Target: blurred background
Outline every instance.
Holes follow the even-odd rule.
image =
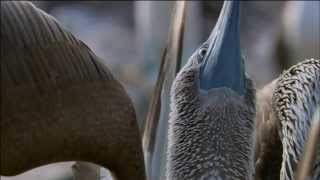
[[[167,39],[173,2],[167,1],[47,1],[33,1],[34,4],[57,19],[79,39],[85,42],[105,63],[123,84],[134,102],[140,127],[146,114],[149,98],[156,80],[160,61],[161,53]],[[246,1],[241,4],[241,38],[242,52],[245,59],[247,73],[254,81],[258,89],[262,87],[280,74],[283,70],[304,59],[313,57],[319,59],[320,55],[320,1]],[[206,40],[217,20],[223,1],[188,1],[183,50],[183,62],[186,62],[188,58],[199,45]],[[19,176],[10,178],[0,177],[4,180],[17,180],[28,179],[33,180],[48,179],[72,179],[70,163],[60,163],[36,169]]]

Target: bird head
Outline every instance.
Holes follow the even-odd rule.
[[[231,89],[240,95],[243,95],[245,92],[245,76],[244,65],[241,56],[240,48],[239,25],[239,1],[225,1],[223,6],[219,17],[217,22],[208,39],[195,53],[197,53],[198,63],[200,63],[200,88],[203,90],[209,90],[213,88],[218,88],[223,87]]]

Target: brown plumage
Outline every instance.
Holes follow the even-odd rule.
[[[312,116],[320,102],[320,61],[315,59],[309,59],[295,65],[283,73],[279,78],[268,85],[258,93],[258,110],[256,129],[257,127],[256,156],[256,179],[294,179],[294,175],[296,171],[297,165],[301,157],[307,135],[310,127]],[[314,173],[318,172],[317,168],[320,168],[319,163],[316,161],[319,167],[315,167]]]
[[[278,121],[274,117],[272,109],[272,93],[276,85],[277,80],[274,80],[262,89],[258,91],[257,96],[257,109],[256,134],[255,157],[255,180],[272,180],[279,179],[279,173],[281,165],[281,158],[282,148],[280,139],[278,133]]]
[[[0,174],[9,176],[18,174],[33,168],[53,162],[78,160],[92,162],[108,168],[119,179],[145,179],[144,164],[139,132],[133,105],[124,88],[97,56],[82,42],[76,38],[52,17],[28,2],[15,1],[1,2],[1,111],[1,163]]]

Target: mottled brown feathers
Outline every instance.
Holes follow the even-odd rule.
[[[295,65],[283,73],[279,78],[276,89],[273,94],[272,105],[276,117],[279,121],[280,125],[280,129],[279,131],[283,147],[283,156],[280,178],[283,179],[293,179],[297,163],[299,160],[303,150],[305,139],[308,133],[313,115],[317,107],[320,103],[320,60],[313,59],[309,59]]]
[[[313,59],[309,59],[295,65],[282,73],[279,78],[274,81],[258,92],[257,98],[258,108],[256,129],[257,127],[256,156],[256,179],[294,179],[297,163],[300,159],[304,147],[305,139],[308,133],[312,117],[316,108],[320,103],[320,60]]]

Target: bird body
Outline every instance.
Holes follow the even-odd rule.
[[[252,179],[254,170],[253,162],[255,102],[254,89],[251,80],[245,77],[243,62],[240,54],[239,39],[239,2],[235,1],[225,1],[218,21],[208,40],[191,56],[186,64],[177,75],[171,90],[171,109],[168,134],[168,151],[167,178],[171,180],[190,179]]]
[[[81,41],[77,39],[59,23],[56,19],[37,8],[31,2],[11,1],[1,2],[1,137],[1,159],[0,174],[8,176],[16,175],[33,168],[51,163],[65,161],[88,161],[110,169],[119,179],[128,179],[133,178],[139,180],[145,178],[144,165],[141,142],[134,109],[131,101],[122,85],[96,55]]]
[[[287,180],[294,179],[296,172],[297,164],[301,157],[309,130],[312,123],[312,117],[320,103],[320,61],[315,59],[308,59],[293,66],[284,72],[274,81],[258,92],[257,98],[258,108],[256,130],[257,128],[256,155],[256,175],[255,179],[276,179]],[[316,160],[313,172],[314,179],[319,176],[319,161]]]
[[[320,60],[310,59],[297,64],[286,71],[280,76],[273,94],[273,110],[277,119],[279,120],[280,126],[279,133],[282,143],[283,154],[282,155],[282,164],[280,176],[281,179],[293,179],[297,164],[302,154],[306,139],[310,128],[312,117],[320,103]]]

